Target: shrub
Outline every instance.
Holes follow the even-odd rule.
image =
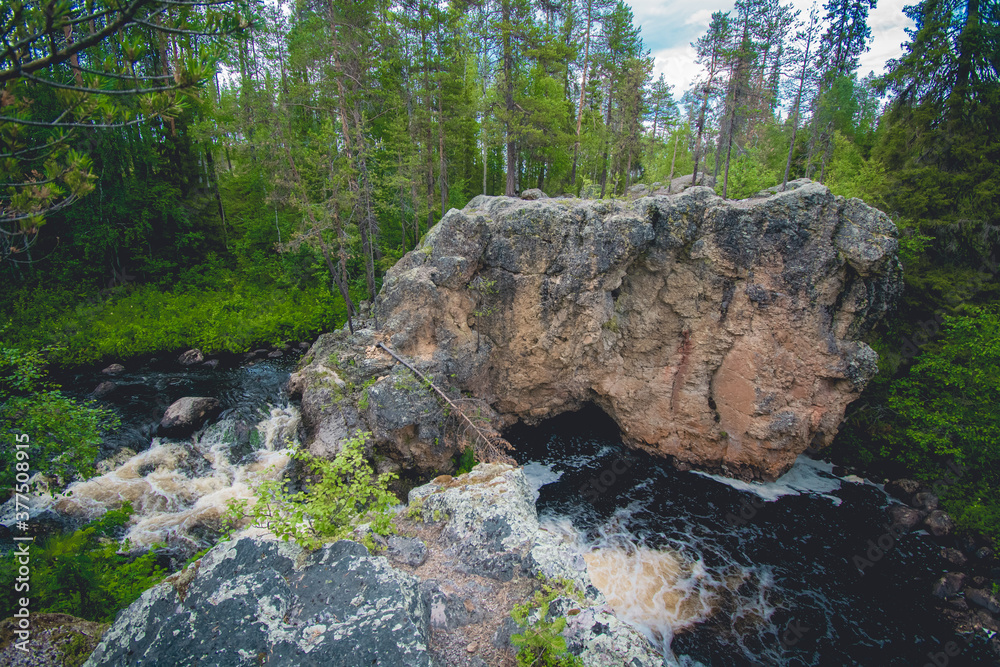
[[[557,597],[568,595],[580,598],[572,582],[563,580],[554,582],[543,582],[540,589],[535,592],[531,600],[514,606],[510,616],[524,628],[523,632],[511,636],[511,643],[519,648],[517,660],[518,667],[536,667],[542,665],[548,667],[582,667],[582,660],[568,652],[565,638],[561,635],[567,624],[566,616],[549,620],[549,605]]]
[[[30,596],[34,613],[66,613],[92,621],[105,622],[113,620],[118,611],[132,603],[145,590],[159,582],[165,574],[156,564],[155,550],[134,558],[127,554],[129,547],[127,540],[122,546],[112,537],[120,533],[132,513],[131,505],[126,504],[120,509],[107,512],[103,517],[70,534],[51,537],[40,545],[30,544],[31,575],[29,592],[16,592],[15,585],[19,564],[13,552],[0,559],[0,616],[9,616],[15,608],[18,597]]]
[[[350,537],[353,529],[363,521],[369,521],[372,533],[387,535],[394,532],[391,508],[399,502],[387,487],[397,476],[393,473],[375,474],[362,453],[369,433],[360,433],[344,442],[342,451],[332,460],[314,457],[303,451],[294,451],[293,456],[304,463],[313,478],[302,491],[290,493],[284,480],[263,481],[254,487],[255,500],[251,506],[246,500],[230,501],[229,518],[239,524],[249,519],[250,525],[267,529],[286,541],[291,539],[309,549],[315,549],[327,542]],[[368,548],[374,547],[370,540],[366,540]]]
[[[112,412],[89,403],[80,403],[62,394],[57,385],[45,381],[45,350],[25,350],[3,347],[0,351],[0,433],[28,445],[21,450],[6,441],[0,451],[0,497],[5,497],[15,486],[17,473],[38,472],[55,480],[58,487],[77,477],[84,478],[93,474],[95,460],[101,440],[101,432],[117,427],[118,419]],[[16,487],[19,494],[28,492],[28,485],[20,483]]]

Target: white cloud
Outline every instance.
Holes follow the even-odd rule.
[[[685,22],[685,25],[695,25],[706,29],[711,21],[713,10],[709,9],[700,9],[689,16]]]
[[[667,82],[675,86],[675,97],[679,97],[691,84],[700,72],[695,62],[695,53],[690,44],[703,34],[713,11],[730,11],[733,6],[731,0],[702,0],[695,9],[688,3],[659,0],[631,0],[629,4],[634,12],[636,24],[642,27],[642,37],[655,58],[654,77],[664,74]],[[904,30],[913,24],[902,12],[903,6],[913,0],[879,0],[877,8],[871,12],[869,19],[873,40],[870,51],[862,56],[859,76],[866,76],[870,70],[881,75],[887,60],[899,57],[902,52],[901,44],[909,40]],[[805,17],[813,0],[791,0],[792,4],[801,11],[801,16]],[[823,0],[818,0],[821,15]]]
[[[699,69],[695,62],[696,54],[694,48],[688,45],[658,50],[652,54],[654,58],[654,67],[653,76],[657,79],[662,72],[666,81],[674,86],[674,98],[678,100],[693,82],[699,73]]]

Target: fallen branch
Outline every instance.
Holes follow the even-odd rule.
[[[464,408],[450,398],[442,389],[405,359],[381,342],[377,345],[389,354],[396,360],[412,372],[427,386],[437,393],[441,398],[466,425],[465,431],[471,430],[474,435],[473,444],[477,460],[492,463],[515,463],[505,452],[515,448],[490,425],[477,425],[467,414]]]

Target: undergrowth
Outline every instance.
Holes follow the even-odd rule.
[[[347,318],[343,301],[320,287],[290,289],[279,286],[264,287],[231,277],[212,287],[192,287],[163,290],[154,285],[144,285],[119,291],[104,297],[77,295],[67,290],[52,292],[42,288],[18,293],[16,304],[8,304],[11,313],[9,339],[11,345],[25,349],[52,347],[51,361],[64,365],[87,364],[109,359],[123,359],[141,354],[196,346],[207,353],[246,351],[255,346],[309,338],[320,332],[333,328]]]
[[[253,489],[255,499],[252,504],[245,499],[230,500],[227,516],[234,526],[244,524],[267,529],[286,541],[292,540],[309,549],[316,549],[328,542],[349,538],[360,523],[367,522],[371,533],[386,535],[395,532],[390,509],[399,502],[388,489],[389,484],[398,477],[393,473],[376,474],[364,457],[364,445],[370,433],[360,433],[344,442],[342,451],[332,460],[315,457],[303,451],[294,451],[293,456],[304,463],[310,474],[304,489],[294,493],[288,490],[286,480],[271,480],[258,483]],[[370,550],[375,548],[370,534],[362,540]]]

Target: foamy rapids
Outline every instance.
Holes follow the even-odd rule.
[[[766,569],[745,567],[733,564],[720,569],[708,566],[694,545],[647,546],[628,530],[628,517],[637,507],[620,508],[590,539],[575,528],[567,518],[549,518],[542,522],[543,530],[562,535],[563,541],[582,554],[591,581],[602,592],[618,618],[633,625],[663,652],[667,665],[691,664],[678,662],[669,648],[673,638],[701,623],[707,623],[729,631],[738,636],[752,624],[758,629],[767,625],[776,608],[768,600],[774,582]]]
[[[223,419],[207,427],[187,442],[154,439],[150,448],[134,456],[110,472],[69,486],[65,495],[52,500],[50,504],[55,510],[86,521],[96,519],[107,511],[130,501],[135,511],[126,535],[132,548],[146,548],[159,543],[192,552],[213,544],[230,500],[252,498],[251,487],[255,481],[280,478],[291,461],[289,448],[297,443],[297,432],[301,417],[296,407],[271,408],[270,417],[255,425],[259,449],[233,462],[230,451],[236,441],[236,421]]]

